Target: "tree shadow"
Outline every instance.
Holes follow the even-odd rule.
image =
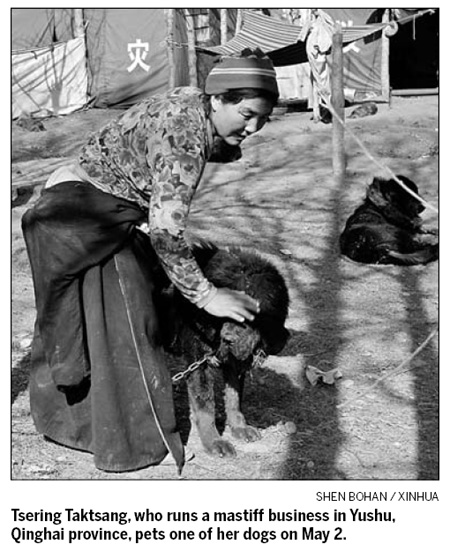
[[[328,439],[339,440],[336,436],[336,424],[329,424],[330,417],[335,406],[336,388],[327,386],[314,387],[308,386],[305,382],[303,366],[297,367],[295,372],[288,375],[282,374],[269,365],[262,365],[247,374],[244,391],[242,410],[249,425],[265,431],[275,427],[282,430],[284,425],[289,424],[290,434],[283,433],[279,436],[288,438],[288,453],[281,470],[277,475],[280,479],[328,479],[332,471],[332,478],[341,477],[332,470],[334,447]],[[195,446],[198,441],[191,422],[189,402],[186,383],[181,383],[174,386],[174,396],[177,425],[183,444],[187,445],[193,436]],[[299,357],[299,351],[308,352],[312,346],[310,335],[306,332],[291,330],[290,340],[283,352],[275,358],[287,359]],[[216,425],[219,433],[224,434],[226,423],[224,400],[224,384],[222,376],[219,372],[215,378]]]
[[[417,431],[417,478],[423,480],[432,480],[439,479],[439,366],[438,341],[436,337],[421,350],[416,359],[418,366],[414,367],[412,375],[414,386],[414,400]],[[412,350],[416,350],[434,330],[435,325],[430,322],[426,308],[420,282],[424,267],[420,266],[415,269],[404,269],[399,278],[404,296]],[[406,297],[407,293],[414,295]]]
[[[287,187],[285,193],[281,187],[286,176],[300,166],[312,175],[311,169],[317,170],[317,157],[315,141],[302,150],[301,162],[294,156],[292,147],[276,151],[285,155],[267,165],[264,153],[257,153],[245,177],[262,187],[255,192],[245,189],[243,179],[241,189],[237,183],[235,196],[219,205],[217,195],[212,202],[222,217],[232,217],[241,206],[248,226],[257,236],[257,242],[242,229],[235,227],[232,235],[226,230],[228,241],[236,238],[241,246],[261,251],[276,261],[288,284],[294,306],[300,304],[306,315],[303,321],[309,324],[307,332],[297,333],[288,350],[292,356],[302,352],[313,354],[308,363],[315,366],[326,361],[329,370],[337,366],[341,335],[344,327],[340,320],[340,290],[343,280],[340,273],[337,243],[341,221],[341,189],[330,184],[328,161],[329,155],[324,157],[324,170],[316,173],[316,184],[311,185],[311,189],[316,189],[309,200],[301,200],[294,186]],[[342,439],[337,416],[337,392],[334,386],[323,385],[301,391],[289,380],[273,371],[264,369],[261,376],[266,381],[258,386],[259,410],[273,409],[275,414],[293,422],[298,430],[290,435],[286,458],[276,474],[276,479],[339,479],[344,476],[335,468],[335,457]],[[297,220],[299,225],[315,228],[324,209],[331,218],[327,225],[328,233],[323,241],[322,232],[317,238],[313,230],[305,245],[304,257],[297,258],[293,253],[283,257],[286,248],[296,244],[291,235]],[[214,234],[220,237],[226,221],[210,221],[203,213],[196,215],[195,228],[210,237]],[[214,184],[214,176],[210,182],[208,191],[202,191],[206,203],[213,189],[224,187],[230,192],[234,184],[225,182],[218,174],[219,184]],[[264,415],[258,416],[257,410],[250,410],[250,416],[257,425],[265,428],[272,421]],[[308,269],[308,283],[299,273],[299,267]],[[290,417],[286,417],[286,410],[295,410]],[[265,150],[263,143],[258,149]],[[257,168],[261,163],[263,170]],[[330,297],[330,286],[333,291]]]
[[[11,403],[13,404],[16,400],[19,394],[27,390],[29,379],[31,363],[31,352],[27,352],[20,360],[17,365],[13,366],[11,372]]]
[[[340,270],[337,242],[340,233],[341,213],[341,195],[339,185],[333,184],[329,191],[330,219],[328,234],[324,241],[320,257],[311,265],[315,280],[305,300],[309,326],[309,334],[308,351],[319,356],[308,360],[312,366],[326,361],[328,370],[337,367],[341,342],[340,337],[345,330],[345,325],[340,321],[341,311],[340,292],[343,280]],[[303,392],[300,403],[301,410],[300,421],[301,429],[291,436],[290,446],[285,462],[279,472],[280,479],[342,479],[344,475],[336,469],[335,458],[343,438],[339,425],[336,406],[338,394],[334,386],[325,385],[315,389]],[[329,295],[330,285],[333,290],[333,297]],[[305,469],[305,460],[309,467]],[[325,345],[326,352],[322,353]]]
[[[293,310],[307,326],[298,341],[298,347],[291,346],[292,356],[299,352],[312,354],[309,363],[322,369],[338,368],[344,340],[355,335],[342,316],[346,303],[343,298],[354,282],[355,289],[382,274],[389,290],[401,291],[400,296],[416,293],[405,305],[412,349],[418,347],[428,334],[426,312],[418,281],[418,270],[408,269],[402,273],[389,267],[360,267],[354,275],[343,265],[338,244],[338,238],[349,212],[364,198],[368,163],[355,151],[344,189],[332,185],[329,143],[303,140],[300,148],[285,135],[277,149],[277,154],[283,154],[275,161],[269,156],[270,145],[259,143],[243,177],[227,180],[227,176],[212,173],[207,189],[199,192],[201,210],[195,216],[194,227],[213,241],[224,239],[232,244],[237,242],[243,247],[258,250],[274,260],[288,283],[294,306]],[[280,479],[341,479],[346,476],[336,467],[337,455],[344,440],[337,409],[338,393],[334,386],[323,385],[300,391],[273,370],[267,380],[270,388],[265,407],[270,406],[270,398],[275,398],[276,413],[291,408],[276,404],[279,395],[277,389],[289,391],[294,401],[298,400],[297,410],[290,418],[297,426],[296,432],[290,435],[288,454],[276,477]],[[435,374],[437,359],[436,350],[430,345],[422,353],[426,366],[414,373],[416,415],[418,428],[417,476],[421,479],[435,479],[438,456],[438,407],[430,407],[430,402],[437,401],[438,381]],[[402,173],[429,182],[426,171],[413,157],[404,168],[404,157],[397,154],[399,148],[397,138],[401,131],[394,130],[392,136],[385,137],[378,147],[381,157],[401,158]],[[294,186],[283,187],[287,177],[294,177],[299,168],[315,179],[307,193],[299,177],[301,196]],[[362,370],[380,366],[382,359],[374,363],[369,359],[366,366],[362,358]],[[247,221],[244,226],[231,223],[236,214]],[[251,416],[264,427],[265,423],[254,409]],[[348,184],[357,179],[358,183],[352,194]],[[378,324],[368,315],[368,324],[376,328]],[[287,248],[293,253],[287,256],[280,254]],[[218,194],[222,188],[228,195],[224,198]],[[323,160],[323,167],[318,169],[317,159]],[[212,215],[206,216],[205,208],[212,209]],[[292,231],[298,231],[298,238],[292,238]],[[353,194],[360,190],[358,202]],[[247,180],[255,189],[246,188]],[[390,304],[388,293],[384,304]],[[394,170],[399,165],[394,158]],[[294,250],[301,244],[302,250]],[[400,321],[396,319],[390,326]]]
[[[337,240],[348,209],[349,189],[343,190],[332,184],[329,143],[307,134],[297,144],[287,135],[277,139],[279,159],[270,158],[270,142],[260,144],[243,164],[248,166],[243,176],[240,171],[230,180],[221,167],[212,167],[207,181],[198,192],[191,212],[193,229],[197,235],[220,244],[237,242],[244,248],[254,249],[273,260],[285,277],[291,293],[292,309],[301,326],[293,331],[291,339],[281,356],[293,357],[299,354],[307,354],[309,364],[325,369],[337,368],[347,327],[342,315],[343,306],[342,293],[353,280],[343,273]],[[250,424],[265,429],[280,421],[293,421],[297,430],[288,436],[288,451],[276,474],[276,479],[345,479],[345,474],[336,467],[337,455],[345,438],[340,426],[337,406],[339,394],[335,386],[297,387],[298,379],[280,374],[270,367],[263,367],[255,373],[244,398],[244,409]],[[416,417],[418,433],[417,470],[419,479],[438,479],[438,402],[437,351],[434,341],[421,352],[423,364],[413,373]],[[419,346],[431,331],[420,283],[421,269],[406,269],[399,274],[388,267],[375,271],[401,287],[413,350]],[[188,440],[191,430],[185,387],[174,390],[176,406],[181,411],[180,422],[183,441]],[[27,386],[30,358],[27,354],[13,370],[13,401]],[[299,189],[296,184],[285,185],[287,176],[296,177],[300,169],[314,178],[310,185],[305,185],[299,174]],[[360,175],[368,172],[359,158],[353,165]],[[410,168],[402,171],[413,176],[419,164],[411,161]],[[360,272],[360,279],[374,274],[374,269],[369,267]],[[395,154],[396,145],[384,143],[381,148]],[[245,224],[236,225],[232,219],[238,214],[245,219]],[[257,184],[255,189],[248,188],[248,184]],[[365,185],[361,183],[361,196]]]

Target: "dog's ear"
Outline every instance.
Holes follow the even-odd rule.
[[[190,246],[191,251],[200,268],[203,270],[211,259],[218,251],[218,247],[212,243],[201,240],[195,240]]]
[[[401,186],[397,184],[395,180],[391,179],[390,180],[382,179],[378,179],[378,187],[383,199],[389,202],[394,205],[397,205],[397,196],[400,191]]]
[[[277,321],[267,319],[263,319],[258,325],[258,329],[260,330],[263,340],[264,348],[265,352],[269,355],[275,355],[281,352],[290,337],[289,331],[281,324]]]
[[[381,190],[384,180],[378,177],[374,177],[372,183],[371,183],[367,186],[366,193],[367,197],[372,196],[382,195]]]
[[[381,183],[384,182],[384,179],[378,177],[374,177],[371,185],[369,185],[379,190],[381,189]]]

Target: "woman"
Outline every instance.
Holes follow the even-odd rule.
[[[77,163],[59,170],[50,178],[38,202],[23,217],[23,229],[32,270],[37,310],[30,385],[31,412],[37,429],[53,441],[93,453],[96,467],[111,471],[127,471],[158,463],[170,452],[181,470],[184,461],[183,446],[176,430],[170,377],[164,359],[157,308],[159,291],[165,280],[161,276],[161,265],[170,280],[187,299],[212,315],[242,321],[251,320],[258,311],[258,303],[243,293],[214,287],[204,276],[192,255],[184,237],[189,208],[207,161],[217,145],[228,148],[219,152],[235,157],[243,140],[261,128],[267,120],[279,96],[275,72],[270,60],[259,53],[248,52],[239,57],[222,59],[211,71],[206,81],[205,94],[195,88],[179,88],[136,105],[92,136],[82,149]],[[140,230],[147,227],[148,236]]]

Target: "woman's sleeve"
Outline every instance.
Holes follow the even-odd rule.
[[[147,138],[147,156],[153,179],[152,192],[149,207],[149,228],[152,244],[163,266],[171,281],[188,300],[201,307],[205,306],[213,296],[215,288],[205,277],[188,247],[184,235],[192,199],[202,175],[206,159],[206,140],[204,127],[196,111],[191,108],[173,109],[161,122],[157,130]]]

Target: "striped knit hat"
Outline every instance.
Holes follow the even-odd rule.
[[[258,56],[242,56],[240,57],[223,57],[213,68],[206,79],[205,90],[206,94],[213,95],[221,94],[233,89],[250,88],[255,88],[265,90],[278,97],[279,93],[274,67],[271,60],[266,56],[262,57]]]

